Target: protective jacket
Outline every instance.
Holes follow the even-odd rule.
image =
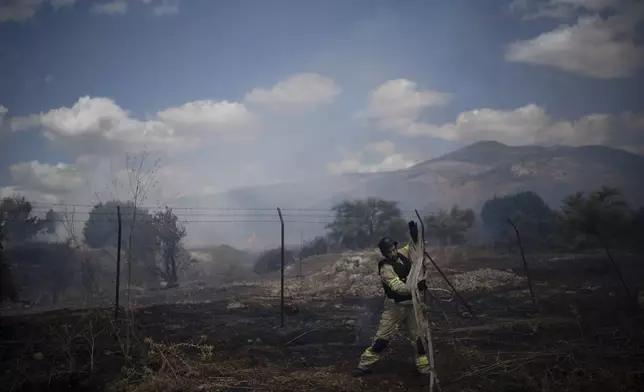
[[[378,270],[386,297],[396,303],[411,303],[412,299],[411,292],[406,283],[409,274],[412,268],[412,264],[408,256],[409,250],[408,244],[398,252],[398,260],[394,261],[384,258],[378,264]]]
[[[426,351],[422,343],[421,335],[416,322],[411,291],[407,285],[407,279],[411,271],[413,263],[409,256],[410,249],[409,244],[398,251],[398,260],[382,259],[378,264],[379,273],[386,297],[382,314],[374,340],[371,346],[365,349],[358,364],[357,376],[369,371],[374,364],[379,360],[381,353],[385,350],[398,327],[402,323],[406,324],[411,340],[416,342],[416,367],[421,374],[430,374],[430,366]]]

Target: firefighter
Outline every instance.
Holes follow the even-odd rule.
[[[384,308],[376,334],[372,345],[365,350],[361,356],[355,375],[359,376],[369,373],[373,364],[379,360],[380,354],[384,351],[397,328],[400,324],[405,323],[411,340],[415,345],[416,361],[416,367],[420,374],[430,374],[430,365],[420,336],[422,331],[417,331],[411,292],[406,282],[412,268],[412,263],[409,256],[409,244],[399,250],[397,242],[389,237],[383,237],[377,245],[384,258],[378,264],[378,269],[385,295]],[[412,242],[418,243],[418,228],[414,220],[408,223]],[[418,289],[424,292],[427,288],[426,281],[421,279],[418,283]]]

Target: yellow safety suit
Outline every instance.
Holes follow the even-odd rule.
[[[361,356],[358,366],[359,372],[367,372],[380,359],[380,355],[387,346],[394,333],[400,324],[405,323],[408,331],[409,337],[416,347],[416,367],[421,374],[430,374],[430,364],[420,337],[422,331],[417,331],[411,292],[406,282],[407,276],[411,270],[412,262],[409,256],[409,244],[398,251],[398,260],[394,261],[386,259],[379,261],[379,273],[385,292],[385,299],[384,308],[376,334],[372,345],[365,350]]]

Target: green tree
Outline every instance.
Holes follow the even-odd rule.
[[[473,226],[475,219],[475,212],[471,209],[463,209],[455,205],[449,210],[441,210],[435,215],[425,216],[424,221],[426,226],[427,234],[430,238],[436,238],[440,246],[462,244],[465,242],[465,232]]]
[[[180,242],[186,235],[186,229],[179,221],[177,216],[173,213],[171,208],[166,207],[163,211],[159,211],[154,215],[153,220],[157,241],[161,251],[161,266],[156,268],[157,273],[167,282],[170,287],[178,284],[178,271],[181,266],[177,259],[181,250]]]
[[[37,234],[41,232],[53,233],[60,218],[58,214],[51,209],[46,213],[45,220],[32,215],[33,211],[32,204],[24,197],[18,195],[13,197],[5,197],[0,202],[0,224],[3,228],[6,241],[9,242],[19,243],[30,239]]]
[[[152,217],[147,210],[134,207],[134,203],[130,201],[125,202],[114,200],[103,203],[99,203],[94,206],[90,212],[88,220],[84,223],[83,232],[85,242],[88,246],[94,249],[111,246],[117,246],[118,234],[118,229],[117,206],[119,206],[121,211],[122,235],[121,239],[123,248],[127,245],[127,240],[131,230],[137,231],[138,228],[147,226],[151,229]]]
[[[118,240],[118,228],[117,205],[121,210],[121,245],[127,256],[125,260],[127,266],[128,284],[134,279],[140,283],[157,275],[156,266],[157,255],[159,248],[157,232],[154,223],[154,218],[146,209],[136,208],[134,202],[130,201],[125,202],[114,200],[95,205],[90,212],[89,217],[83,228],[83,236],[87,245],[92,248],[96,249],[104,247],[116,247]]]
[[[406,223],[402,217],[402,213],[396,202],[375,198],[369,198],[365,200],[346,200],[334,206],[335,220],[327,226],[328,236],[333,243],[351,249],[361,249],[374,246],[380,238],[387,235],[400,240],[406,237],[407,229]]]
[[[514,241],[514,234],[508,220],[512,220],[519,230],[524,243],[534,245],[543,244],[548,240],[554,229],[555,215],[551,209],[539,195],[531,191],[523,191],[515,194],[498,197],[486,201],[482,207],[480,214],[483,225],[484,233],[488,240],[495,242]]]
[[[11,260],[4,246],[21,244],[38,234],[43,232],[54,233],[60,220],[60,216],[51,209],[47,212],[44,220],[32,215],[33,211],[32,204],[24,197],[17,195],[12,197],[6,197],[0,200],[0,248],[1,300],[8,299],[13,301],[17,300],[18,291],[13,272],[15,269],[15,263],[20,263],[20,260]]]
[[[608,186],[603,187],[586,195],[582,192],[578,192],[565,198],[563,202],[559,216],[563,234],[570,245],[576,248],[581,248],[624,244],[624,239],[628,238],[634,222],[633,216],[626,203],[621,199],[619,190]]]

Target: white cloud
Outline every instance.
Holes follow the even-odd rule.
[[[626,2],[623,0],[551,0],[550,2],[553,4],[558,4],[571,6],[577,8],[584,8],[597,11],[616,7]]]
[[[418,162],[405,154],[395,152],[395,146],[393,142],[389,141],[381,141],[367,144],[362,150],[346,153],[344,158],[337,162],[331,162],[327,164],[327,170],[330,174],[359,173],[371,173],[397,170],[410,167]]]
[[[394,153],[395,149],[395,145],[393,142],[386,140],[387,141],[370,142],[365,148],[366,151],[377,153],[384,155],[389,155]]]
[[[153,11],[155,15],[160,16],[173,15],[178,13],[179,11],[178,5],[174,4],[161,4],[163,5],[158,5],[153,7]]]
[[[0,5],[0,23],[9,21],[24,22],[34,16],[43,3],[43,0],[4,0]]]
[[[78,0],[50,0],[52,7],[56,10],[66,7],[73,7]]]
[[[31,161],[13,164],[9,168],[9,172],[13,181],[24,187],[45,193],[65,193],[76,190],[84,184],[83,174],[79,172],[75,165],[69,164],[59,163],[55,165],[44,164],[37,161]]]
[[[0,129],[4,124],[6,116],[7,118],[8,113],[8,109],[2,105],[0,105]]]
[[[379,86],[370,93],[368,106],[365,112],[359,114],[359,117],[374,121],[377,126],[381,128],[390,130],[404,128],[409,126],[417,121],[422,111],[429,107],[434,106],[443,105],[449,102],[450,98],[449,94],[428,90],[419,90],[415,82],[404,79],[397,79],[388,81]]]
[[[375,119],[379,128],[410,137],[427,136],[449,141],[468,143],[484,140],[494,140],[510,145],[549,144],[580,145],[603,144],[630,150],[634,144],[642,144],[641,140],[644,135],[644,114],[624,113],[617,115],[601,113],[590,114],[575,121],[554,118],[548,114],[544,108],[534,104],[529,104],[515,109],[503,110],[488,108],[482,108],[460,113],[454,122],[441,125],[420,121],[420,116],[426,107],[447,102],[439,93],[418,92],[415,83],[405,80],[387,82],[370,94],[369,106],[366,112],[370,117]],[[371,143],[363,150],[372,152],[379,151],[386,155],[394,155],[394,145],[390,141]],[[344,168],[357,168],[360,164],[360,154],[355,154],[345,159]],[[341,166],[334,164],[334,170],[339,171]]]
[[[108,150],[104,142],[109,142],[112,147],[138,149],[145,145],[152,149],[179,149],[193,147],[211,136],[227,140],[249,140],[258,134],[260,123],[243,104],[225,101],[200,101],[190,102],[178,107],[168,108],[158,112],[156,117],[148,120],[140,120],[133,117],[109,98],[100,98],[82,97],[70,108],[65,107],[25,117],[13,118],[11,124],[13,130],[18,131],[40,126],[44,128],[45,136],[52,140],[79,141],[80,154],[95,151],[90,144],[97,149]]]
[[[314,73],[302,73],[290,77],[274,85],[271,89],[257,88],[246,94],[245,101],[255,104],[263,104],[270,107],[284,109],[309,107],[331,103],[342,91],[341,87],[333,80],[327,77]]]
[[[510,12],[522,15],[522,20],[533,20],[541,18],[547,18],[560,19],[572,17],[580,12],[611,10],[619,9],[626,5],[633,2],[632,0],[532,0],[514,0],[509,6]]]
[[[179,11],[179,0],[141,0],[142,4],[151,8],[153,13],[158,16],[167,16],[177,14]]]
[[[8,119],[8,109],[2,105],[0,105],[0,139],[7,134],[11,133],[11,125],[9,120]]]
[[[9,171],[12,181],[9,186],[0,189],[0,196],[24,195],[31,201],[42,203],[64,203],[68,205],[86,205],[101,201],[118,199],[123,200],[131,199],[132,191],[126,161],[122,158],[88,155],[77,158],[73,163],[46,163],[35,161],[17,163],[10,166]],[[254,162],[245,161],[229,166],[224,170],[212,170],[218,166],[212,159],[196,165],[184,160],[166,161],[161,159],[153,176],[146,199],[141,202],[147,206],[160,206],[170,202],[181,196],[197,196],[224,191],[234,187],[254,185],[268,179],[261,166]],[[146,160],[141,171],[145,172],[151,169],[158,156],[152,153]],[[129,164],[130,170],[138,168],[138,160]],[[135,154],[135,158],[140,158],[141,154]]]
[[[379,162],[368,164],[361,161],[360,157],[346,158],[338,162],[332,162],[327,165],[327,169],[329,173],[335,175],[349,173],[371,173],[387,171],[392,171],[410,167],[416,164],[417,161],[409,159],[403,154],[394,154],[384,158]]]
[[[256,136],[256,132],[259,128],[259,122],[244,104],[235,102],[223,101],[200,100],[187,103],[179,107],[166,109],[158,112],[158,116],[164,123],[176,129],[199,131],[215,134],[231,139],[246,139],[250,137]]]
[[[36,126],[40,125],[40,115],[29,115],[31,116],[13,117],[6,121],[9,123],[11,131],[16,132],[27,130]]]
[[[614,16],[603,18],[598,15],[581,16],[575,25],[563,25],[549,32],[544,33],[533,39],[516,41],[509,46],[505,56],[507,61],[546,66],[581,75],[601,79],[628,78],[644,66],[644,47],[634,41],[634,31],[638,22],[644,20],[644,3],[639,3],[632,7],[622,10]],[[587,8],[591,4],[599,10],[608,5],[609,1],[585,4]]]
[[[91,6],[90,11],[92,13],[99,14],[112,15],[125,14],[128,9],[128,5],[125,1],[121,0],[115,0],[110,2],[96,3]]]
[[[608,114],[590,114],[576,121],[567,121],[550,117],[542,107],[531,104],[512,110],[477,109],[459,114],[454,123],[441,125],[418,123],[402,131],[409,136],[418,136],[422,135],[436,137],[441,139],[468,143],[483,140],[494,140],[510,145],[538,144],[543,145],[594,145],[601,144],[621,148],[626,148],[641,139],[644,134],[644,114],[625,113],[615,116]]]
[[[33,203],[45,203],[46,205],[60,203],[61,199],[59,199],[56,195],[27,189],[20,186],[7,186],[5,187],[0,187],[0,199],[3,198],[17,196],[23,196],[29,201]],[[39,213],[34,215],[39,216]]]
[[[22,23],[34,17],[44,4],[49,4],[56,11],[65,8],[72,8],[80,0],[0,0],[0,23],[9,21],[13,21]],[[89,8],[90,12],[95,14],[118,15],[127,13],[128,9],[128,2],[125,0],[96,0]],[[158,16],[176,15],[179,11],[179,0],[141,0],[144,6],[150,7],[153,13]]]

